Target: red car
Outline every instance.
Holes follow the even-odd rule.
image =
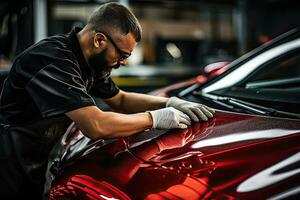
[[[278,37],[227,65],[226,70],[216,77],[203,81],[178,85],[170,89],[161,89],[155,93],[162,95],[175,95],[188,100],[205,104],[217,109],[216,116],[207,122],[196,123],[187,129],[166,131],[158,130],[152,130],[138,134],[132,137],[116,140],[103,140],[93,141],[84,136],[74,125],[70,126],[57,148],[50,161],[48,177],[52,183],[50,194],[51,199],[172,199],[300,199],[300,193],[300,58],[300,29],[295,29]]]

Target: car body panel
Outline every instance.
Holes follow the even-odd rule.
[[[52,199],[56,199],[60,196],[58,192],[60,188],[64,188],[73,198],[84,199],[93,199],[82,195],[92,190],[98,194],[99,199],[103,199],[99,194],[108,198],[123,199],[129,198],[134,199],[192,199],[252,199],[259,196],[263,199],[272,197],[292,188],[297,188],[300,182],[299,166],[300,158],[299,152],[300,132],[300,121],[241,114],[237,113],[218,111],[215,118],[208,122],[195,124],[185,131],[193,133],[193,138],[186,143],[181,141],[186,141],[184,130],[176,130],[165,133],[160,131],[148,133],[144,132],[139,135],[116,141],[90,152],[65,169],[53,183],[53,188],[51,192]],[[159,153],[154,153],[153,147],[161,138],[175,142],[170,144],[166,149]],[[85,185],[85,191],[73,185]],[[175,144],[177,140],[179,145]]]

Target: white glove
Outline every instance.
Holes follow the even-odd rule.
[[[212,118],[214,113],[215,113],[214,109],[208,107],[204,105],[187,101],[180,99],[176,97],[170,97],[166,104],[166,107],[172,107],[177,109],[188,115],[193,121],[198,122],[201,120],[203,121],[207,121],[209,119],[207,118]]]
[[[165,129],[179,128],[183,129],[189,127],[187,126],[191,125],[191,119],[185,114],[180,111],[173,108],[164,108],[162,109],[155,110],[151,111],[147,111],[151,114],[153,122],[152,128]]]

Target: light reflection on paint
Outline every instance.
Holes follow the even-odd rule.
[[[191,157],[195,155],[199,156],[203,155],[203,153],[199,151],[189,151],[191,152],[187,152],[179,155],[165,154],[158,156],[154,157],[156,158],[151,159],[156,162],[160,162],[162,164],[169,162],[171,162],[179,160],[183,160],[183,159]]]
[[[259,130],[248,132],[240,132],[233,134],[225,136],[218,137],[209,139],[201,140],[192,145],[191,148],[199,148],[203,147],[220,145],[225,144],[243,141],[258,139],[270,138],[274,138],[289,135],[295,134],[300,132],[300,130],[294,130],[274,129],[270,129],[268,130]]]
[[[106,200],[119,200],[117,199],[112,197],[112,198],[104,196],[105,195],[99,195],[100,197]]]
[[[300,168],[296,169],[285,172],[279,173],[273,173],[285,167],[293,164],[300,161],[300,152],[299,152],[288,158],[264,170],[247,179],[238,186],[237,191],[240,192],[247,192],[257,190],[273,184],[279,182],[297,174],[300,173]]]
[[[270,198],[267,200],[278,200],[285,199],[289,197],[294,197],[292,196],[296,195],[300,193],[300,187],[297,187],[293,188],[289,190],[285,191]]]
[[[164,190],[149,194],[143,199],[148,200],[160,199],[162,200],[171,199],[189,199],[187,200],[194,199],[216,199],[215,197],[215,193],[211,192],[207,186],[208,181],[207,177],[200,178],[190,177],[186,177],[184,181],[181,183],[177,183],[179,184],[172,185]]]

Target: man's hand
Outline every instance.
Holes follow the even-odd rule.
[[[151,111],[148,112],[151,114],[153,122],[153,124],[152,128],[165,129],[179,128],[183,129],[189,127],[187,126],[191,125],[191,119],[185,114],[180,111],[173,108],[162,108],[164,109],[160,109]]]
[[[214,109],[208,107],[204,105],[187,101],[180,99],[176,97],[170,97],[166,104],[166,107],[172,107],[177,109],[188,115],[193,121],[198,122],[201,120],[203,121],[207,121],[209,119],[207,118],[212,118],[214,113],[215,113]]]

